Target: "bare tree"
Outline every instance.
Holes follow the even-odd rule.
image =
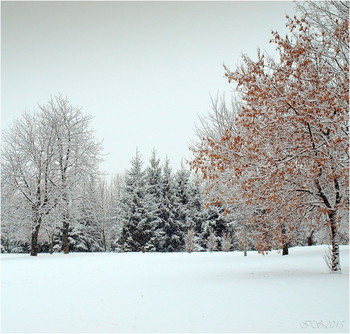
[[[189,229],[187,233],[185,234],[184,238],[185,244],[185,248],[186,252],[190,253],[193,252],[193,251],[195,247],[195,233],[194,229]]]
[[[209,252],[213,252],[213,251],[217,250],[218,242],[215,232],[211,227],[210,232],[210,233],[207,240],[207,248]]]
[[[124,179],[123,175],[116,175],[108,182],[104,179],[99,179],[96,188],[96,209],[98,217],[100,222],[99,227],[102,237],[103,247],[104,251],[109,251],[114,238],[114,233],[118,234],[118,229],[122,229],[115,220],[117,205],[118,202],[121,198],[121,190],[124,185]]]
[[[38,237],[40,229],[43,224],[48,235],[52,237],[52,227],[47,219],[51,211],[55,208],[54,216],[60,213],[63,225],[63,240],[62,249],[65,254],[69,252],[68,232],[75,201],[82,196],[79,192],[79,186],[89,176],[98,174],[98,166],[100,160],[101,143],[95,141],[93,130],[89,127],[92,117],[83,115],[80,107],[73,107],[66,98],[59,96],[49,100],[48,104],[39,106],[39,110],[32,113],[25,112],[3,135],[2,158],[2,172],[6,182],[19,192],[26,201],[27,205],[31,208],[31,255],[35,256],[38,252]]]
[[[36,256],[38,252],[38,235],[43,219],[57,203],[56,198],[53,194],[55,191],[55,172],[53,168],[54,150],[52,129],[47,124],[38,113],[24,113],[21,119],[15,121],[12,127],[3,134],[2,159],[2,168],[3,176],[9,184],[19,191],[31,209],[31,255]]]
[[[85,181],[86,177],[99,174],[98,167],[101,160],[100,153],[102,148],[101,143],[96,141],[94,137],[94,131],[90,126],[92,116],[82,114],[81,107],[77,107],[70,104],[67,98],[60,96],[56,96],[49,101],[46,105],[40,105],[39,107],[45,119],[52,129],[54,141],[54,163],[58,177],[55,185],[59,192],[59,204],[61,208],[62,216],[62,250],[65,254],[69,254],[69,241],[68,236],[72,207],[76,198],[76,189],[80,183]]]
[[[224,233],[222,237],[222,250],[226,252],[229,252],[232,248],[233,244],[232,243],[232,235],[229,233]]]
[[[31,217],[28,215],[28,211],[31,212],[27,202],[16,188],[13,187],[3,175],[1,182],[1,251],[9,253],[26,251],[25,245],[30,243],[30,225]]]

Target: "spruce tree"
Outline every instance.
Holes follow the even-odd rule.
[[[202,229],[202,236],[201,238],[202,242],[202,246],[207,247],[206,241],[211,234],[215,234],[217,238],[218,245],[218,249],[222,250],[222,239],[226,233],[227,234],[232,235],[233,231],[232,230],[233,226],[230,222],[231,216],[228,214],[226,214],[222,205],[211,205],[205,209],[203,220]]]
[[[162,170],[161,183],[161,200],[160,215],[161,223],[158,228],[157,234],[158,236],[158,251],[171,252],[178,251],[180,243],[180,234],[177,229],[176,214],[175,191],[175,187],[174,180],[171,169],[169,165],[169,161],[167,158]]]
[[[146,194],[145,198],[147,209],[148,209],[146,213],[147,219],[147,228],[150,234],[150,238],[145,246],[146,250],[150,251],[161,251],[161,247],[160,243],[159,243],[163,236],[162,226],[161,211],[162,198],[161,179],[161,171],[160,162],[159,158],[157,158],[155,150],[153,150],[151,156],[148,167],[146,173]]]
[[[202,231],[202,224],[204,216],[204,207],[203,190],[201,184],[201,180],[197,177],[191,176],[187,185],[188,198],[187,209],[186,225],[186,229],[194,229],[197,236],[201,235]]]
[[[184,242],[184,236],[188,229],[190,213],[189,207],[190,203],[189,183],[190,181],[190,172],[182,168],[175,173],[175,197],[174,201],[175,205],[175,218],[173,226],[173,229],[175,233],[172,237],[172,243],[175,251],[183,251],[185,247]]]
[[[153,236],[153,232],[149,225],[148,211],[149,201],[147,201],[147,190],[146,173],[143,169],[143,164],[139,152],[137,151],[135,156],[131,160],[131,168],[126,172],[125,183],[125,187],[123,192],[121,201],[120,220],[122,224],[122,231],[120,239],[120,246],[123,251],[131,251],[135,252],[143,249],[150,250],[155,250],[150,248],[150,241]]]

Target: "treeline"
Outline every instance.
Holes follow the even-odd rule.
[[[79,187],[75,189],[75,196],[71,196],[68,238],[69,252],[174,252],[256,250],[252,235],[255,231],[244,222],[244,214],[238,210],[227,211],[221,203],[210,203],[205,191],[208,185],[205,181],[185,168],[172,172],[168,158],[163,164],[153,151],[146,167],[138,151],[131,160],[130,167],[125,173],[114,176],[109,181],[97,174],[95,176],[89,175]],[[7,186],[3,188],[2,201],[1,252],[12,253],[26,253],[31,251],[31,242],[33,223],[29,207],[21,193]],[[37,252],[50,253],[63,251],[63,238],[62,211],[57,207],[44,216],[37,242]],[[314,227],[307,229],[299,229],[297,238],[291,245],[310,245],[327,242],[327,229]]]
[[[70,252],[100,252],[105,251],[128,252],[165,252],[233,250],[241,248],[238,231],[237,217],[224,211],[221,205],[206,205],[203,181],[184,168],[173,173],[167,159],[162,165],[154,150],[147,166],[143,168],[143,162],[139,153],[132,158],[130,169],[123,175],[114,176],[109,183],[101,177],[88,177],[78,190],[74,200],[70,204],[70,212],[68,238]],[[28,208],[20,193],[11,192],[11,196],[3,195],[1,252],[30,252],[30,239],[33,222],[27,214]],[[38,252],[63,252],[62,243],[63,237],[62,214],[59,210],[53,210],[42,219],[43,228],[38,237]]]
[[[207,205],[207,199],[204,193],[204,182],[184,167],[173,173],[167,159],[162,165],[154,150],[149,161],[148,166],[144,168],[142,159],[138,151],[132,160],[130,168],[125,174],[115,176],[109,181],[99,172],[99,165],[101,158],[101,145],[94,137],[94,133],[90,125],[92,117],[83,114],[80,107],[73,106],[65,97],[58,96],[50,99],[47,104],[41,105],[32,113],[27,112],[3,133],[1,169],[2,173],[1,196],[1,252],[29,252],[34,256],[41,252],[77,252],[126,251],[169,252],[213,250],[229,250],[239,248],[237,217],[230,214],[220,205]]]

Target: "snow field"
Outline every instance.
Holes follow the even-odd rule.
[[[1,333],[17,332],[54,333],[159,332],[193,333],[278,332],[342,333],[349,331],[349,296],[349,246],[341,246],[341,256],[342,274],[330,274],[322,258],[328,246],[292,247],[289,256],[282,256],[276,252],[263,256],[251,251],[246,258],[241,252],[190,253],[78,253],[66,255],[60,254],[40,254],[37,258],[27,255],[1,254],[1,270]],[[331,326],[338,328],[325,328]]]

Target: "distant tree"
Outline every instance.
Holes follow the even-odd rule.
[[[112,177],[110,183],[111,208],[110,209],[110,224],[108,228],[109,240],[109,244],[110,250],[115,251],[120,251],[121,249],[120,239],[122,234],[123,225],[122,218],[123,208],[122,210],[123,196],[125,185],[125,174],[117,174]]]
[[[222,241],[221,243],[222,247],[222,251],[223,251],[227,252],[231,250],[233,246],[232,239],[232,235],[229,233],[224,233],[222,237]]]
[[[193,228],[191,228],[185,233],[184,237],[185,251],[189,253],[193,252],[195,249],[196,244],[195,243],[195,234],[196,234]]]
[[[206,242],[207,246],[207,250],[210,252],[217,250],[218,246],[218,242],[217,237],[214,230],[211,228],[209,231],[209,235]]]
[[[98,182],[96,191],[95,202],[97,203],[96,214],[99,222],[98,229],[102,239],[103,251],[109,251],[111,247],[112,234],[114,214],[114,200],[113,198],[115,190],[112,189],[112,185],[107,183],[107,181],[100,179]]]
[[[93,252],[106,250],[105,229],[106,218],[104,209],[107,204],[107,200],[104,188],[104,184],[102,180],[93,176],[91,176],[85,180],[85,184],[81,186],[79,193],[81,193],[80,200],[76,202],[77,211],[74,215],[75,219],[71,220],[72,231],[78,236],[82,235],[84,240],[86,251],[93,251]],[[73,245],[69,250],[74,251]]]

